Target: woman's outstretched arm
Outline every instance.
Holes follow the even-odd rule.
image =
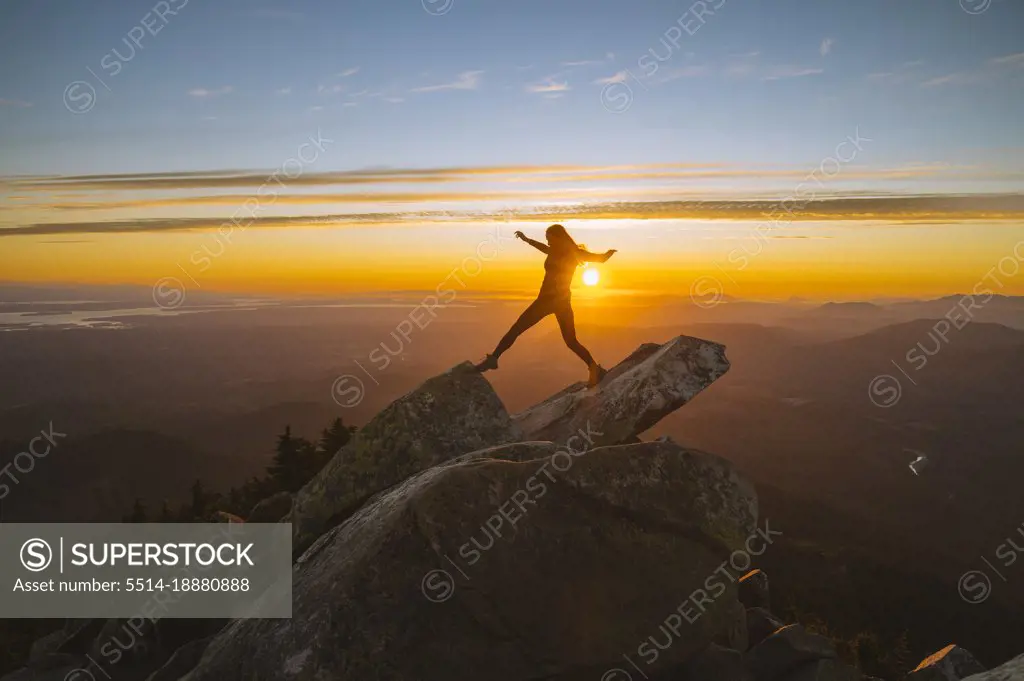
[[[516,237],[524,241],[535,248],[546,254],[549,253],[549,246],[535,240],[528,238],[521,230],[514,233]]]
[[[614,249],[609,250],[602,254],[598,254],[592,253],[582,248],[580,248],[578,253],[581,260],[587,262],[597,262],[601,263],[605,262],[618,251]]]

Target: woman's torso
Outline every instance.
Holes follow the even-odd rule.
[[[573,277],[579,261],[573,251],[565,250],[556,251],[552,250],[544,261],[545,275],[540,292],[540,296],[569,297]]]

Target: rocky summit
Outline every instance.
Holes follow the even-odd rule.
[[[667,440],[639,441],[644,431],[697,396],[730,369],[723,345],[681,335],[663,344],[644,344],[611,371],[595,389],[577,383],[512,417],[483,376],[465,363],[431,379],[376,414],[297,495],[279,494],[254,507],[249,520],[292,522],[295,541],[292,618],[201,622],[163,620],[135,629],[140,639],[126,663],[108,671],[111,681],[349,681],[380,680],[597,681],[871,681],[857,669],[841,662],[831,640],[771,613],[768,575],[751,564],[780,534],[759,516],[756,490],[726,460]],[[71,681],[105,638],[125,628],[121,620],[76,620],[36,643],[29,665],[0,681]],[[1003,681],[1022,679],[1020,658],[988,673],[965,651],[952,645],[923,661],[908,679]]]
[[[725,356],[725,346],[692,337],[680,336],[662,345],[644,344],[610,371],[595,391],[583,383],[575,384],[515,416],[515,420],[527,438],[563,442],[589,423],[599,423],[601,434],[596,437],[599,444],[620,444],[632,441],[667,415],[683,406],[728,371],[730,365]]]

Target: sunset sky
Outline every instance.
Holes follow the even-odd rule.
[[[8,0],[0,8],[0,279],[8,281],[152,284],[168,277],[202,290],[339,294],[434,289],[445,275],[485,255],[468,286],[488,295],[533,289],[541,278],[540,254],[509,238],[517,228],[541,239],[545,225],[559,221],[592,250],[619,249],[616,258],[601,267],[603,294],[686,293],[697,279],[714,275],[731,295],[745,298],[931,296],[968,291],[1003,259],[1024,259],[1024,5],[1014,0],[932,0],[652,2],[443,0],[261,0],[60,3],[55,0]],[[1024,273],[1005,278],[1003,293],[1024,294]]]

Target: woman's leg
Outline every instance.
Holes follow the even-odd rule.
[[[590,367],[596,364],[591,354],[577,339],[574,322],[574,314],[569,301],[567,301],[559,306],[555,313],[561,332],[564,341],[568,347]]]
[[[492,355],[496,359],[513,345],[517,338],[524,332],[539,322],[546,316],[554,311],[548,303],[539,298],[528,306],[498,344]]]

